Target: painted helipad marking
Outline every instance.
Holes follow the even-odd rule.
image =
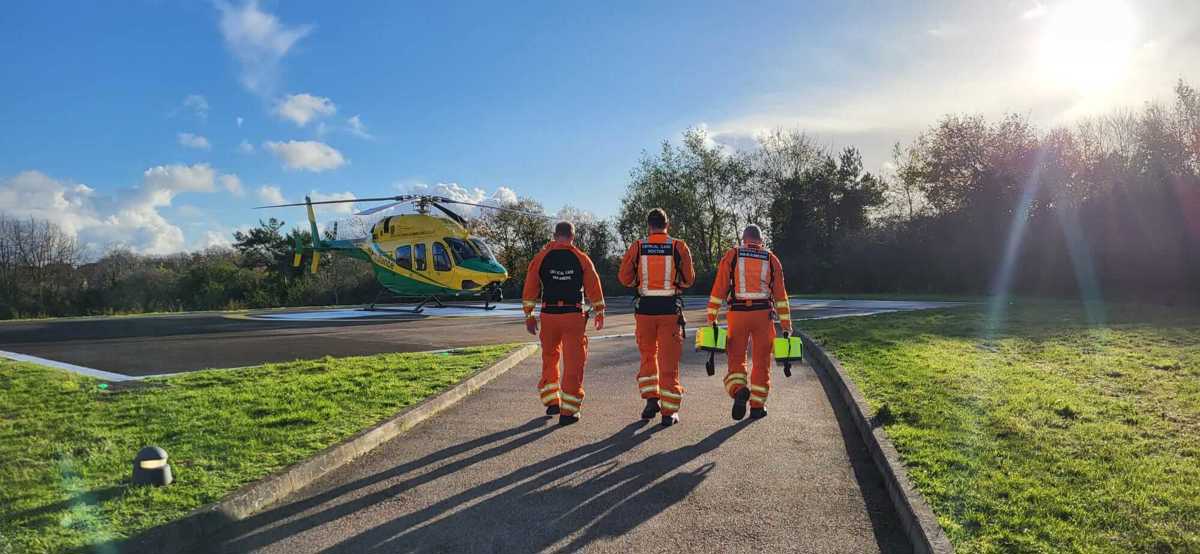
[[[55,368],[111,382],[115,382],[139,380],[141,378],[76,365],[42,358],[33,356],[0,350],[0,356],[12,360],[32,363]]]
[[[384,308],[373,310],[357,309],[312,311],[248,315],[247,319],[278,321],[314,321],[368,319],[372,318],[411,319],[418,317],[524,317],[520,306],[510,307],[502,306],[492,310],[486,310],[474,308],[452,307],[439,308],[429,307],[419,314],[399,309],[390,309]]]

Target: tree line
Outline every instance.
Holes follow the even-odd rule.
[[[947,114],[907,144],[897,144],[886,176],[865,171],[860,151],[852,147],[831,151],[800,130],[779,129],[760,135],[752,148],[729,149],[700,129],[688,129],[678,142],[664,141],[657,151],[645,154],[632,170],[618,214],[608,221],[577,209],[563,208],[556,216],[577,223],[577,243],[592,256],[610,297],[628,293],[615,279],[623,248],[644,235],[646,211],[661,206],[671,215],[673,234],[691,245],[698,273],[697,294],[707,291],[723,251],[735,244],[741,227],[757,222],[787,270],[790,291],[803,292],[1013,293],[1177,301],[1198,299],[1200,278],[1200,94],[1180,80],[1170,102],[1086,119],[1067,126],[1040,129],[1020,114],[989,120],[979,115]],[[232,247],[152,257],[118,247],[95,259],[86,259],[77,240],[47,221],[0,215],[0,317],[40,316],[367,303],[379,292],[369,265],[337,256],[326,257],[316,275],[291,267],[293,240],[307,241],[308,233],[271,218],[252,230],[235,233]],[[554,218],[487,209],[469,221],[470,231],[486,238],[511,277],[504,290],[509,298],[518,295],[528,263],[548,239]],[[521,197],[514,207],[540,215],[544,207],[534,199]],[[355,226],[363,235],[368,226],[360,220]]]

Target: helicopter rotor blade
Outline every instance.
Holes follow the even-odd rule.
[[[365,216],[370,215],[396,207],[404,204],[408,202],[407,200],[400,201],[384,204],[354,213],[355,216]]]
[[[537,217],[548,217],[543,214],[536,213],[518,209],[499,206],[481,204],[455,200],[446,198],[437,198],[438,202],[467,205],[490,209],[512,212]]]
[[[429,205],[431,205],[444,213],[453,220],[461,225],[466,226],[467,222],[465,218],[436,201],[431,200]]]
[[[319,201],[314,201],[310,203],[293,203],[276,205],[258,206],[253,209],[258,209],[301,206],[312,205],[347,203],[362,203],[388,201],[399,202],[407,202],[418,198],[417,196],[411,195],[399,195],[390,197],[359,198],[335,200]]]

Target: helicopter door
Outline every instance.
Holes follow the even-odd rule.
[[[417,271],[426,271],[427,269],[426,244],[423,243],[414,245],[414,253],[413,257],[414,267]]]
[[[412,245],[405,245],[397,248],[395,261],[398,266],[406,269],[411,270],[413,266],[412,249]]]
[[[433,242],[433,248],[434,268],[438,271],[450,271],[452,266],[449,253],[444,245],[440,242]]]

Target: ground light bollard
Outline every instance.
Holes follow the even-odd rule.
[[[727,333],[726,329],[718,327],[714,321],[709,327],[700,327],[697,331],[695,344],[697,350],[709,351],[709,358],[706,364],[706,371],[709,376],[715,375],[715,368],[714,357],[717,352],[724,352],[726,349],[727,337]]]
[[[170,484],[173,480],[171,468],[167,461],[168,455],[162,448],[155,446],[148,446],[141,449],[134,458],[133,463],[132,484],[137,485],[143,485],[164,486]]]

